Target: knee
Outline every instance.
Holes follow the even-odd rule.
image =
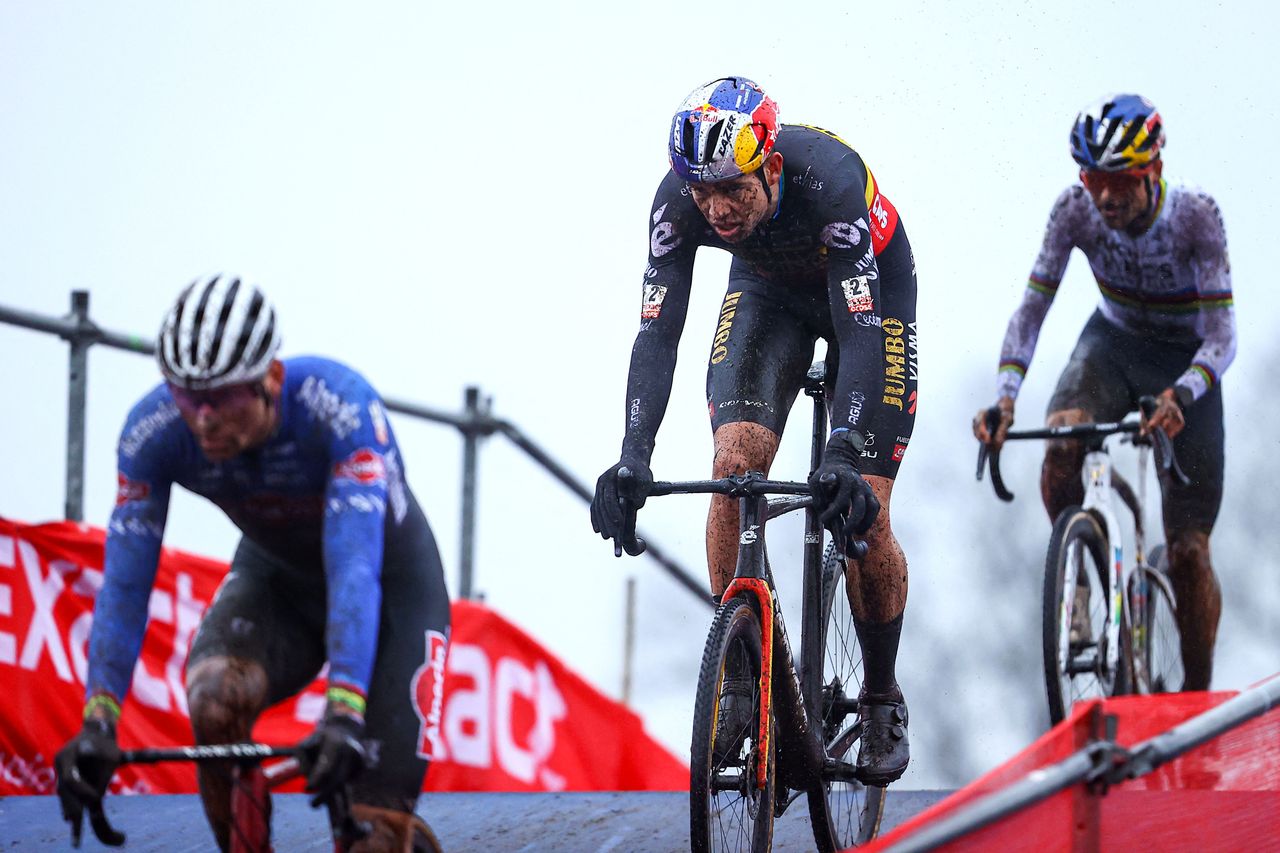
[[[1209,535],[1202,531],[1186,531],[1174,533],[1170,536],[1168,547],[1170,570],[1175,573],[1210,570],[1209,543]]]
[[[1082,460],[1081,448],[1078,442],[1061,440],[1050,440],[1046,445],[1044,461],[1044,470],[1051,479],[1064,480],[1077,476]]]
[[[716,478],[742,474],[752,470],[768,472],[777,447],[778,437],[769,430],[754,424],[734,424],[723,427],[717,431],[715,438],[715,452],[713,464],[713,474]]]
[[[264,705],[267,691],[265,672],[258,664],[226,657],[211,657],[200,661],[190,668],[187,678],[187,696],[191,721],[197,742],[208,743],[247,737],[253,720]]]

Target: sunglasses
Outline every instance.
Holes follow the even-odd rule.
[[[226,386],[221,388],[197,391],[182,388],[172,384],[168,385],[172,398],[179,409],[192,412],[197,411],[206,405],[214,409],[222,409],[242,406],[257,398],[261,383],[250,383]]]
[[[1094,193],[1108,191],[1114,194],[1125,194],[1135,192],[1153,171],[1153,166],[1149,165],[1141,168],[1116,172],[1082,169],[1080,173],[1080,179],[1087,189]]]

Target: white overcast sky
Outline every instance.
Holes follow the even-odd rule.
[[[1066,135],[1077,110],[1110,90],[1140,91],[1158,103],[1168,128],[1166,177],[1200,183],[1218,199],[1226,219],[1240,323],[1240,356],[1226,377],[1229,473],[1275,463],[1274,429],[1242,420],[1238,403],[1275,381],[1276,198],[1268,180],[1280,132],[1274,54],[1280,35],[1271,3],[940,3],[608,3],[10,2],[0,8],[0,304],[52,315],[65,313],[72,288],[92,291],[92,317],[105,328],[151,337],[178,289],[201,272],[224,270],[255,276],[279,308],[286,354],[321,353],[355,365],[386,395],[453,410],[469,384],[589,483],[617,457],[652,195],[666,168],[665,136],[671,112],[696,84],[727,73],[754,77],[778,101],[783,119],[832,128],[859,150],[902,215],[918,260],[922,406],[894,501],[895,524],[911,561],[912,590],[898,672],[912,704],[916,759],[907,786],[957,785],[1024,745],[983,698],[996,675],[962,653],[993,607],[1038,614],[1039,553],[1010,553],[1032,580],[1015,595],[986,585],[976,543],[1022,528],[1039,544],[1049,532],[1035,493],[1038,450],[1024,446],[1008,466],[1020,500],[1006,509],[972,479],[971,412],[990,401],[1001,333],[1019,297],[1053,199],[1075,177]],[[709,612],[644,560],[619,561],[590,530],[585,506],[499,438],[483,448],[477,584],[492,605],[525,627],[606,692],[619,692],[624,578],[637,577],[642,599],[635,704],[659,738],[686,755],[694,682]],[[0,515],[29,522],[59,518],[63,505],[66,346],[51,336],[0,326]],[[728,258],[708,249],[700,256],[675,388],[653,466],[660,479],[703,478],[710,470],[710,441],[703,395],[706,357]],[[113,502],[115,440],[129,406],[159,378],[149,359],[99,348],[91,355],[86,518],[101,526]],[[409,477],[439,537],[451,587],[457,589],[460,440],[449,428],[396,419]],[[1035,423],[1098,292],[1078,254],[1047,325],[1021,401],[1020,424]],[[1277,623],[1244,626],[1225,613],[1215,687],[1238,689],[1276,670]],[[641,526],[702,576],[703,498],[666,498],[645,509]],[[183,493],[171,507],[168,544],[227,559],[237,534],[213,507]],[[959,774],[930,763],[930,713],[969,718],[978,753]],[[1219,565],[1225,587],[1276,589],[1275,541],[1246,543],[1251,565]],[[797,408],[775,475],[804,476],[808,412]],[[975,695],[931,696],[929,683],[940,667],[972,666]],[[1042,713],[1038,683],[1008,691],[1027,717]],[[941,662],[918,636],[942,630],[956,659]],[[778,569],[783,600],[797,600],[797,573]],[[1002,641],[1036,656],[1037,631]],[[787,553],[785,526],[774,533],[776,566]],[[1263,499],[1229,493],[1225,511]]]

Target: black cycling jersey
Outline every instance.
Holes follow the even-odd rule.
[[[809,323],[810,331],[829,339],[838,352],[831,428],[897,437],[905,450],[916,405],[915,271],[910,248],[893,206],[879,191],[873,175],[857,153],[834,134],[809,126],[783,125],[774,148],[784,157],[777,212],[741,242],[732,245],[719,238],[695,205],[685,182],[669,171],[657,191],[650,218],[650,254],[643,285],[640,330],[635,341],[629,373],[623,453],[649,457],[670,393],[677,346],[686,317],[695,253],[700,245],[724,249],[735,256],[730,291],[719,317],[710,357],[709,387],[715,383],[715,368],[734,361],[729,348],[738,304],[736,278],[747,278],[783,301],[825,303],[830,317],[825,329]],[[886,278],[878,260],[892,249],[897,259],[892,280]],[[893,288],[892,309],[905,316],[887,314],[885,288]],[[774,397],[766,405],[787,408],[791,398]],[[773,421],[744,416],[773,427]]]

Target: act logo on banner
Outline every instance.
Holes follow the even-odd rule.
[[[461,601],[453,603],[450,637],[429,631],[424,638],[424,662],[405,689],[411,691],[420,723],[417,751],[433,760],[424,789],[442,791],[684,790],[688,783],[688,767],[645,733],[638,715],[598,691],[512,623],[482,605]],[[79,729],[94,597],[102,585],[103,530],[67,522],[28,526],[0,518],[0,683],[5,684],[6,702],[0,704],[0,795],[54,793],[53,754]],[[149,625],[121,722],[119,738],[122,747],[167,746],[192,743],[182,678],[186,655],[202,615],[227,569],[226,564],[165,548],[149,604]],[[302,694],[266,711],[254,729],[254,738],[267,743],[293,743],[307,735],[323,710],[322,683],[318,680]],[[112,782],[112,792],[188,793],[196,791],[194,769],[182,763],[123,767]]]

